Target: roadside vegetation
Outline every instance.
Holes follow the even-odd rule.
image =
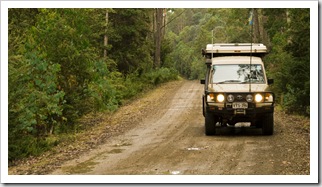
[[[32,156],[37,156],[59,144],[59,139],[86,130],[79,122],[84,115],[108,111],[114,112],[127,101],[147,90],[169,81],[178,79],[179,75],[189,79],[199,79],[204,77],[204,60],[201,55],[201,48],[212,41],[212,30],[214,30],[214,42],[251,42],[250,28],[248,21],[250,9],[9,9],[9,60],[8,64],[9,72],[8,82],[9,122],[8,120],[9,162]],[[309,69],[310,65],[309,46],[310,40],[309,9],[254,9],[254,21],[253,42],[263,43],[269,47],[270,53],[264,58],[269,77],[275,79],[274,90],[280,105],[287,112],[308,116],[310,111],[310,78]]]

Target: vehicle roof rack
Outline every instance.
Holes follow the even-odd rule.
[[[249,55],[256,56],[262,56],[266,54],[267,50],[266,46],[260,43],[215,43],[213,44],[209,44],[206,46],[206,50],[202,50],[202,54],[208,58],[212,57],[211,56],[215,57],[220,56],[251,56]]]

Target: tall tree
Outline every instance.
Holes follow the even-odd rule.
[[[155,31],[155,47],[154,62],[154,66],[156,67],[160,67],[161,61],[160,63],[161,49],[162,31],[163,15],[163,9],[161,8],[156,8],[155,11],[155,26],[156,24]]]
[[[128,73],[136,71],[137,69],[151,67],[153,63],[153,59],[151,59],[151,54],[153,54],[153,41],[149,41],[151,20],[150,18],[152,9],[113,9],[114,12],[109,13],[109,43],[112,47],[109,51],[110,54],[109,57],[117,62],[118,70],[124,73]]]
[[[106,17],[105,15],[106,19],[106,27],[104,37],[104,56],[106,59],[107,55],[107,51],[108,39],[107,31],[108,25],[108,8],[106,11]]]
[[[305,111],[309,114],[310,98],[310,9],[289,9],[289,15],[290,19],[288,32],[289,40],[288,45],[284,48],[291,53],[294,59],[290,63],[288,67],[292,75],[289,79],[290,81],[287,85],[287,93],[285,99],[285,103],[288,108],[300,112]]]
[[[310,103],[309,99],[310,91],[310,78],[309,74],[310,70],[310,57],[309,53],[310,35],[309,9],[264,9],[264,15],[268,18],[265,26],[272,44],[270,54],[267,55],[266,60],[270,73],[275,79],[274,90],[280,99],[280,103],[287,111],[300,113],[308,115]]]
[[[261,42],[260,27],[259,16],[258,9],[252,9],[253,13],[253,37],[254,37],[253,41],[254,43],[258,43]]]

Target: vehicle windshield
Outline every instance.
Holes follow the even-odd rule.
[[[213,65],[212,71],[211,76],[212,74],[212,83],[219,84],[229,84],[250,83],[248,82],[259,84],[265,84],[263,69],[261,64],[252,64],[250,69],[250,65],[246,64],[229,64],[227,65]]]

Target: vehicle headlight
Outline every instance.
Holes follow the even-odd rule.
[[[247,95],[246,98],[247,103],[248,102],[252,102],[253,100],[253,96],[251,95]]]
[[[262,102],[263,100],[263,96],[260,94],[256,94],[255,97],[255,101],[258,102]]]
[[[273,102],[273,94],[269,93],[266,93],[265,96],[264,100],[266,101],[264,102]]]
[[[218,94],[217,97],[217,101],[219,102],[223,102],[225,98],[223,94]]]
[[[216,101],[215,100],[215,94],[213,93],[209,93],[207,97],[207,101],[210,102]]]
[[[234,96],[231,94],[230,93],[227,97],[227,101],[229,102],[233,102],[234,100]]]

